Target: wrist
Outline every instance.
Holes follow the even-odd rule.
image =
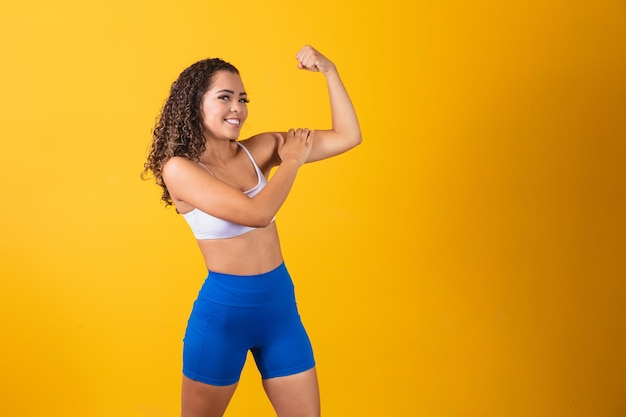
[[[301,162],[294,158],[285,158],[287,159],[281,161],[280,167],[297,169],[301,166]]]
[[[332,75],[338,75],[338,71],[335,65],[333,64],[330,65],[322,71],[321,71],[323,75],[327,76]]]

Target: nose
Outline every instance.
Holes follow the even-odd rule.
[[[231,105],[231,111],[236,113],[240,113],[242,109],[242,107],[241,103],[238,102],[240,101],[233,101]]]

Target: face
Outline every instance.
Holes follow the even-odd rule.
[[[205,136],[217,139],[225,139],[229,140],[237,138],[248,114],[247,104],[248,100],[240,75],[226,71],[219,71],[214,74],[213,80],[202,101],[201,113],[203,118],[203,131]]]

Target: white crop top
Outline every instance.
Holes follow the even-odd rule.
[[[193,210],[182,215],[188,223],[196,239],[201,240],[218,239],[235,237],[256,229],[256,228],[238,224],[210,215],[195,207]],[[257,174],[258,180],[257,184],[252,189],[243,192],[251,198],[258,194],[267,184],[267,180],[247,149],[240,142],[236,143],[245,151],[252,163]]]

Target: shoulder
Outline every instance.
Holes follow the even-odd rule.
[[[278,155],[278,149],[280,138],[279,134],[275,132],[264,132],[240,141],[241,144],[246,147],[251,154],[257,164],[264,171],[273,167],[280,163],[280,159]]]
[[[163,177],[170,177],[175,176],[180,173],[188,170],[195,164],[187,158],[178,156],[174,156],[167,161],[163,166]]]
[[[189,196],[202,194],[201,190],[205,190],[217,181],[202,167],[196,162],[190,160],[184,157],[176,156],[168,160],[163,167],[163,180],[177,209],[181,212],[185,212],[190,210],[196,205],[189,205],[187,202],[191,200]]]
[[[192,178],[198,176],[204,177],[206,173],[204,169],[197,163],[192,161],[187,158],[179,156],[174,156],[165,163],[163,167],[163,178],[168,188],[182,182],[183,183]]]

